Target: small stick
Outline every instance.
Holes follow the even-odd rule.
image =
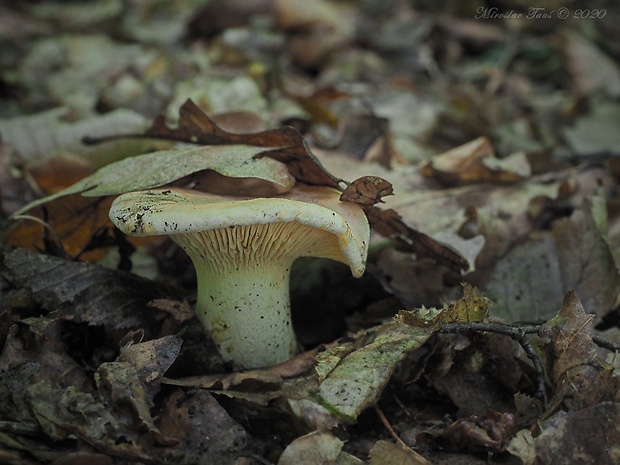
[[[616,343],[605,339],[602,337],[597,335],[593,335],[592,338],[593,342],[600,347],[614,352],[620,352],[620,343]]]
[[[404,449],[413,454],[416,458],[419,464],[426,464],[431,465],[425,458],[410,447],[402,440],[394,430],[380,408],[375,404],[374,408],[378,416],[382,423],[386,428],[397,443]]]

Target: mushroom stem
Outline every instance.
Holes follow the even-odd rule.
[[[175,235],[171,236],[189,255],[196,269],[198,290],[195,310],[198,318],[211,336],[225,361],[234,361],[235,365],[244,368],[254,368],[272,365],[288,360],[297,351],[297,344],[291,320],[289,291],[290,271],[293,258],[281,256],[274,260],[268,260],[261,254],[246,256],[245,263],[238,261],[215,262],[204,258],[205,247],[226,249],[229,244],[222,244],[222,237],[227,230],[215,230],[201,233]]]
[[[196,315],[219,348],[220,353],[226,361],[232,360],[241,367],[250,368],[274,365],[289,359],[295,354],[297,345],[291,321],[289,290],[289,269],[273,268],[267,272],[259,269],[247,270],[231,275],[208,273],[200,265],[196,265],[199,283],[196,310]]]

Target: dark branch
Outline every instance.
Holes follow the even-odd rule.
[[[548,401],[545,383],[545,371],[541,361],[533,347],[527,338],[526,334],[534,332],[533,327],[524,328],[508,326],[494,323],[472,322],[467,323],[449,323],[442,326],[439,332],[448,334],[455,333],[489,332],[507,336],[518,342],[524,350],[531,361],[537,374],[537,385],[536,396],[541,400],[544,409],[548,406]]]

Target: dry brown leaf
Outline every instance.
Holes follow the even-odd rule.
[[[365,176],[354,181],[348,185],[341,195],[340,200],[356,203],[365,206],[371,206],[381,202],[383,196],[393,195],[393,189],[391,183],[382,178],[374,176]]]
[[[180,114],[178,128],[172,129],[167,126],[163,117],[158,117],[150,128],[145,132],[145,136],[169,139],[206,145],[225,145],[242,144],[275,149],[260,155],[270,157],[287,164],[290,172],[299,181],[314,185],[324,185],[338,188],[340,180],[335,178],[325,171],[317,160],[310,152],[300,134],[291,127],[286,127],[254,133],[233,133],[225,131],[218,126],[195,104],[191,100],[187,100],[179,110]]]
[[[86,261],[95,261],[102,258],[107,252],[106,247],[114,244],[114,240],[109,232],[113,231],[113,226],[108,217],[108,211],[114,198],[86,198],[79,195],[71,195],[63,198],[45,207],[39,207],[31,212],[32,220],[23,219],[13,224],[6,234],[5,239],[6,243],[13,246],[26,248],[33,251],[46,251],[53,254],[79,258]]]
[[[384,210],[374,207],[367,207],[365,211],[369,219],[372,229],[383,236],[391,239],[395,241],[398,247],[404,250],[415,252],[420,257],[424,257],[431,258],[443,264],[452,269],[459,270],[466,270],[468,267],[468,263],[461,255],[454,251],[446,245],[440,243],[424,233],[415,230],[406,225],[400,215],[394,209]]]
[[[74,257],[87,261],[95,261],[102,258],[108,251],[107,247],[115,243],[112,234],[113,226],[108,217],[108,212],[112,198],[85,198],[78,195],[73,195],[58,200],[30,212],[32,219],[14,223],[6,233],[5,239],[6,243],[16,247],[22,247],[34,251],[42,251]],[[92,170],[89,164],[78,158],[59,156],[29,166],[26,171],[30,180],[46,195],[58,192],[91,174]],[[146,243],[141,241],[134,244]]]

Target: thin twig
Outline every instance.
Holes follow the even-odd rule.
[[[396,442],[402,447],[406,449],[411,449],[398,435],[394,430],[380,408],[375,404],[374,408],[378,416],[382,423],[389,432]]]
[[[531,333],[533,328],[523,328],[507,326],[493,323],[469,322],[471,323],[450,323],[443,325],[440,331],[442,333],[484,332],[490,332],[505,335],[518,342],[524,350],[531,361],[537,374],[537,387],[536,396],[540,399],[543,404],[543,408],[547,407],[548,401],[545,383],[545,371],[541,361],[530,342],[527,338],[526,334]]]
[[[419,464],[430,464],[425,458],[406,444],[398,435],[394,430],[380,408],[375,404],[374,408],[378,416],[382,423],[389,432],[394,439],[401,447],[409,452],[409,453],[414,454]]]

